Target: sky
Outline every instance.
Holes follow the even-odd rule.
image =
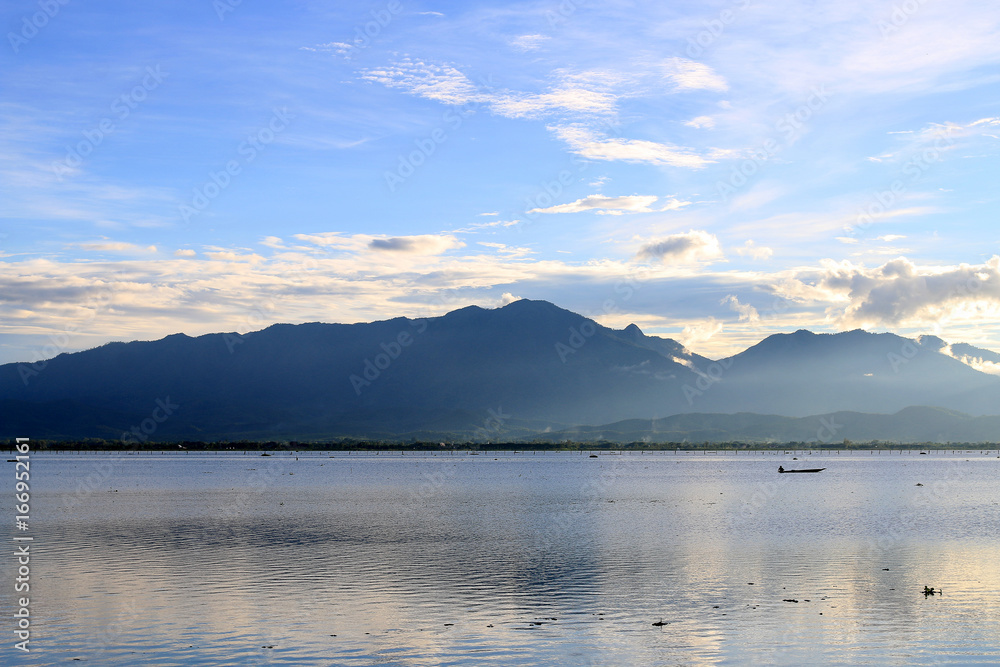
[[[0,78],[0,362],[35,361],[117,340],[152,340],[174,333],[249,332],[277,322],[355,322],[438,315],[473,304],[492,309],[518,298],[544,299],[618,329],[632,323],[714,359],[735,353],[776,332],[855,330],[926,334],[1000,351],[1000,228],[997,224],[1000,141],[1000,13],[992,1],[897,0],[662,2],[551,0],[535,2],[269,2],[210,0],[151,3],[55,0],[5,2]]]

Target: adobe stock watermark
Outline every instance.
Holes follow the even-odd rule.
[[[255,330],[262,325],[272,320],[276,309],[273,301],[268,300],[251,308],[247,313],[245,320],[245,327],[241,327],[244,331],[229,332],[223,333],[223,341],[231,355],[234,351],[236,346],[244,343],[246,334]],[[286,283],[293,281],[290,275],[286,277]]]
[[[641,286],[643,280],[647,278],[650,271],[649,267],[642,267],[635,272],[617,281],[613,289],[616,295],[621,295],[611,298],[605,299],[602,305],[601,314],[606,315],[621,313],[618,303],[619,297],[623,301],[628,301]],[[569,335],[565,342],[559,340],[555,344],[555,351],[564,365],[572,354],[576,354],[597,331],[597,325],[593,322],[594,316],[590,316],[579,327],[573,326],[568,327]]]
[[[102,144],[106,137],[116,131],[121,123],[143,102],[148,98],[150,92],[158,88],[169,74],[162,71],[159,64],[154,67],[148,65],[145,69],[145,74],[140,83],[127,92],[120,95],[111,102],[110,107],[113,117],[103,117],[92,129],[82,131],[83,139],[74,145],[66,147],[66,155],[62,160],[53,162],[52,170],[61,181],[65,175],[70,175],[83,164],[85,158],[92,154],[98,146]]]
[[[688,37],[688,45],[684,52],[692,59],[699,57],[722,36],[727,26],[735,22],[739,12],[748,9],[751,4],[751,0],[739,0],[733,4],[733,8],[722,9],[714,19],[702,21],[704,27],[694,38]]]
[[[828,103],[831,94],[823,84],[812,88],[804,103],[791,112],[786,113],[775,122],[775,129],[781,134],[783,141],[773,138],[768,138],[745,159],[733,168],[728,179],[717,181],[715,190],[723,202],[728,202],[738,189],[744,186],[778,154],[793,143],[800,136],[809,120]]]
[[[884,215],[897,205],[910,187],[922,178],[925,173],[941,160],[944,152],[956,143],[952,134],[956,128],[952,126],[947,126],[935,132],[933,143],[914,155],[902,166],[901,173],[905,178],[896,178],[884,188],[873,193],[866,204],[857,210],[855,225],[843,228],[844,235],[855,239],[859,233],[866,231],[876,223],[878,217]]]
[[[454,109],[447,109],[441,117],[446,127],[436,127],[428,135],[414,140],[414,149],[405,154],[398,154],[396,169],[384,171],[383,177],[390,193],[394,193],[428,161],[449,138],[450,134],[456,131],[484,104],[483,96],[479,95]],[[480,79],[479,90],[483,93],[490,93],[493,89],[492,74]]]
[[[522,214],[529,223],[533,222],[544,210],[556,204],[557,200],[574,182],[581,175],[589,169],[592,161],[577,155],[572,155],[570,159],[572,169],[563,169],[556,173],[552,179],[545,179],[539,182],[536,192],[525,199],[525,205]],[[595,128],[595,132],[604,133],[612,133],[620,127],[620,122],[612,119],[605,119]],[[517,226],[516,229],[519,233],[527,223]]]
[[[589,0],[561,0],[554,10],[549,10],[545,12],[545,17],[550,27],[554,28],[566,22],[583,6],[589,4]]]
[[[61,331],[48,336],[50,342],[43,346],[34,348],[33,353],[34,359],[29,362],[18,364],[17,370],[20,378],[25,386],[47,368],[49,361],[68,349],[73,335],[110,308],[114,300],[114,289],[109,286],[104,286],[101,290],[91,295],[83,306],[89,311],[88,316],[81,321],[66,327]],[[121,278],[123,274],[116,274],[116,278]]]
[[[390,24],[403,11],[403,4],[398,0],[391,0],[381,9],[374,9],[370,11],[372,20],[366,22],[362,25],[355,26],[354,36],[351,42],[337,43],[339,53],[345,57],[350,58],[371,45]]]
[[[696,399],[704,394],[721,381],[728,370],[732,367],[733,363],[732,359],[724,359],[714,362],[703,370],[695,369],[699,376],[694,385],[685,384],[682,389],[689,406],[693,406]],[[767,309],[762,311],[753,311],[753,317],[749,318],[748,323],[752,331],[759,332],[763,330],[766,323],[773,322],[790,310],[789,301],[776,295]],[[729,297],[725,297],[721,303],[729,302]],[[734,298],[735,303],[740,303]]]
[[[884,38],[899,31],[922,7],[929,0],[905,0],[904,2],[894,5],[891,13],[888,19],[881,19],[877,21],[876,25],[882,37]]]
[[[409,331],[403,330],[398,333],[396,337],[388,342],[380,343],[381,352],[376,354],[373,358],[365,358],[361,374],[350,374],[349,380],[356,395],[360,396],[364,388],[370,387],[393,362],[400,357],[404,350],[414,343],[414,336]],[[419,335],[426,331],[428,324],[426,320],[411,320],[410,325],[416,329],[415,334]]]
[[[201,213],[226,189],[230,186],[234,177],[240,174],[245,166],[254,161],[265,148],[275,140],[276,136],[286,129],[293,116],[286,108],[273,110],[273,115],[266,125],[250,135],[237,147],[237,154],[241,157],[228,160],[221,170],[209,172],[209,178],[200,186],[195,187],[189,204],[181,204],[178,211],[185,222],[190,222],[191,218]]]
[[[232,13],[241,5],[243,0],[213,0],[212,5],[220,22],[225,21],[226,15]]]
[[[488,409],[488,416],[484,421],[482,426],[475,429],[473,436],[475,440],[486,442],[495,439],[502,433],[504,424],[513,416],[502,412],[502,406],[498,406],[495,412],[492,408]]]
[[[148,417],[142,420],[139,425],[131,427],[129,431],[123,432],[121,438],[122,443],[133,444],[140,442],[147,442],[156,432],[161,424],[168,420],[180,406],[172,402],[169,396],[163,399],[156,399],[154,408]]]
[[[60,11],[62,7],[68,4],[69,0],[39,0],[38,5],[40,10],[29,16],[22,17],[20,30],[16,33],[10,30],[7,35],[8,40],[14,53],[18,54],[21,48],[40,33]]]

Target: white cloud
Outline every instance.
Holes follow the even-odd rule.
[[[758,312],[752,305],[740,303],[738,299],[735,295],[727,295],[721,303],[728,306],[732,310],[739,314],[739,322],[747,322],[753,325],[760,323],[760,316]]]
[[[264,261],[264,257],[255,253],[242,253],[231,250],[218,249],[218,250],[205,252],[205,254],[211,261],[228,262],[246,262],[252,264],[260,263]]]
[[[379,83],[388,87],[401,89],[410,94],[452,105],[460,105],[472,101],[477,101],[482,97],[473,83],[462,73],[450,65],[439,65],[415,61],[409,58],[404,59],[384,68],[363,70],[361,74],[362,79]]]
[[[663,207],[658,210],[662,212],[668,211],[679,210],[693,203],[690,201],[683,201],[673,197],[669,197]]]
[[[551,38],[549,36],[540,34],[527,34],[516,37],[509,42],[516,49],[525,52],[539,49],[544,42]]]
[[[702,321],[693,323],[688,325],[683,328],[680,338],[680,342],[687,347],[708,341],[723,329],[723,323],[712,316]]]
[[[261,245],[272,248],[277,249],[287,249],[283,241],[280,237],[272,236],[267,236],[262,242],[261,240]]]
[[[599,214],[619,215],[625,212],[633,213],[654,211],[649,207],[658,200],[658,196],[642,196],[636,195],[616,197],[595,194],[569,203],[543,208],[532,209],[527,213],[572,213],[592,210]]]
[[[177,249],[173,254],[178,257],[194,257],[198,254],[192,249]]]
[[[612,114],[615,110],[617,97],[613,94],[576,87],[560,87],[550,92],[538,94],[511,92],[498,93],[490,98],[490,108],[493,113],[509,118],[536,118],[551,114],[555,111],[573,112],[579,114]]]
[[[516,296],[509,292],[504,292],[501,296],[499,306],[502,307],[519,300],[522,300],[523,297]]]
[[[312,47],[300,47],[300,50],[315,52],[332,53],[341,56],[345,56],[355,47],[349,43],[339,42],[330,42],[325,44],[319,44]]]
[[[741,256],[747,256],[757,260],[767,260],[773,255],[773,251],[770,247],[757,246],[753,240],[747,240],[743,246],[736,249],[735,253]]]
[[[951,355],[963,363],[979,371],[993,375],[1000,375],[1000,364],[992,361],[968,355]]]
[[[104,241],[98,242],[90,242],[80,243],[79,247],[85,250],[100,252],[117,252],[134,253],[138,252],[145,253],[154,253],[158,250],[155,245],[143,247],[135,244],[124,242]]]
[[[686,126],[701,129],[711,129],[715,127],[715,121],[711,116],[703,115],[694,118],[683,123]]]
[[[694,149],[642,140],[616,139],[607,139],[599,138],[588,129],[579,125],[549,127],[558,137],[567,143],[572,151],[589,159],[598,160],[643,163],[699,169],[715,161],[698,154]]]
[[[680,263],[698,261],[714,261],[724,258],[717,238],[713,235],[703,231],[692,230],[686,233],[677,234],[649,241],[643,244],[636,253],[636,259],[658,259],[666,263]]]
[[[891,242],[893,241],[908,238],[904,235],[897,235],[892,234],[888,235],[885,235],[877,237],[876,240],[884,242]]]
[[[873,269],[846,261],[838,263],[827,260],[819,272],[808,272],[775,286],[778,292],[792,298],[844,304],[827,308],[828,317],[841,326],[890,326],[908,325],[939,326],[944,324],[980,322],[1000,316],[1000,256],[994,256],[983,264],[939,267],[919,266],[902,256]]]
[[[666,61],[663,66],[665,78],[674,83],[677,90],[697,90],[726,91],[729,87],[725,79],[716,73],[712,68],[707,65],[683,58],[673,58]]]

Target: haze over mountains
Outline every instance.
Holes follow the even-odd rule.
[[[0,435],[42,438],[120,437],[130,431],[135,439],[323,439],[339,437],[508,439],[512,438],[658,440],[821,440],[864,439],[984,441],[1000,439],[1000,419],[972,418],[1000,414],[1000,377],[978,370],[1000,360],[995,353],[926,336],[916,340],[858,330],[836,334],[795,333],[774,335],[730,358],[714,361],[690,352],[674,340],[645,335],[634,325],[617,331],[544,301],[520,300],[493,311],[473,306],[422,321],[400,318],[372,323],[276,325],[248,334],[173,335],[153,342],[114,343],[40,363],[0,365]],[[837,415],[825,434],[817,416],[851,412],[876,414]]]

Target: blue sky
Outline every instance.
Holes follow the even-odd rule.
[[[736,352],[775,331],[862,329],[924,334],[1000,349],[1000,232],[997,223],[1000,108],[1000,13],[988,3],[919,1],[767,2],[475,2],[269,3],[229,0],[144,4],[45,0],[5,3],[0,103],[0,361],[30,361],[115,340],[152,339],[173,333],[246,332],[277,322],[351,322],[435,315],[470,304],[493,308],[516,298],[545,299],[620,329],[631,322],[713,358]]]

